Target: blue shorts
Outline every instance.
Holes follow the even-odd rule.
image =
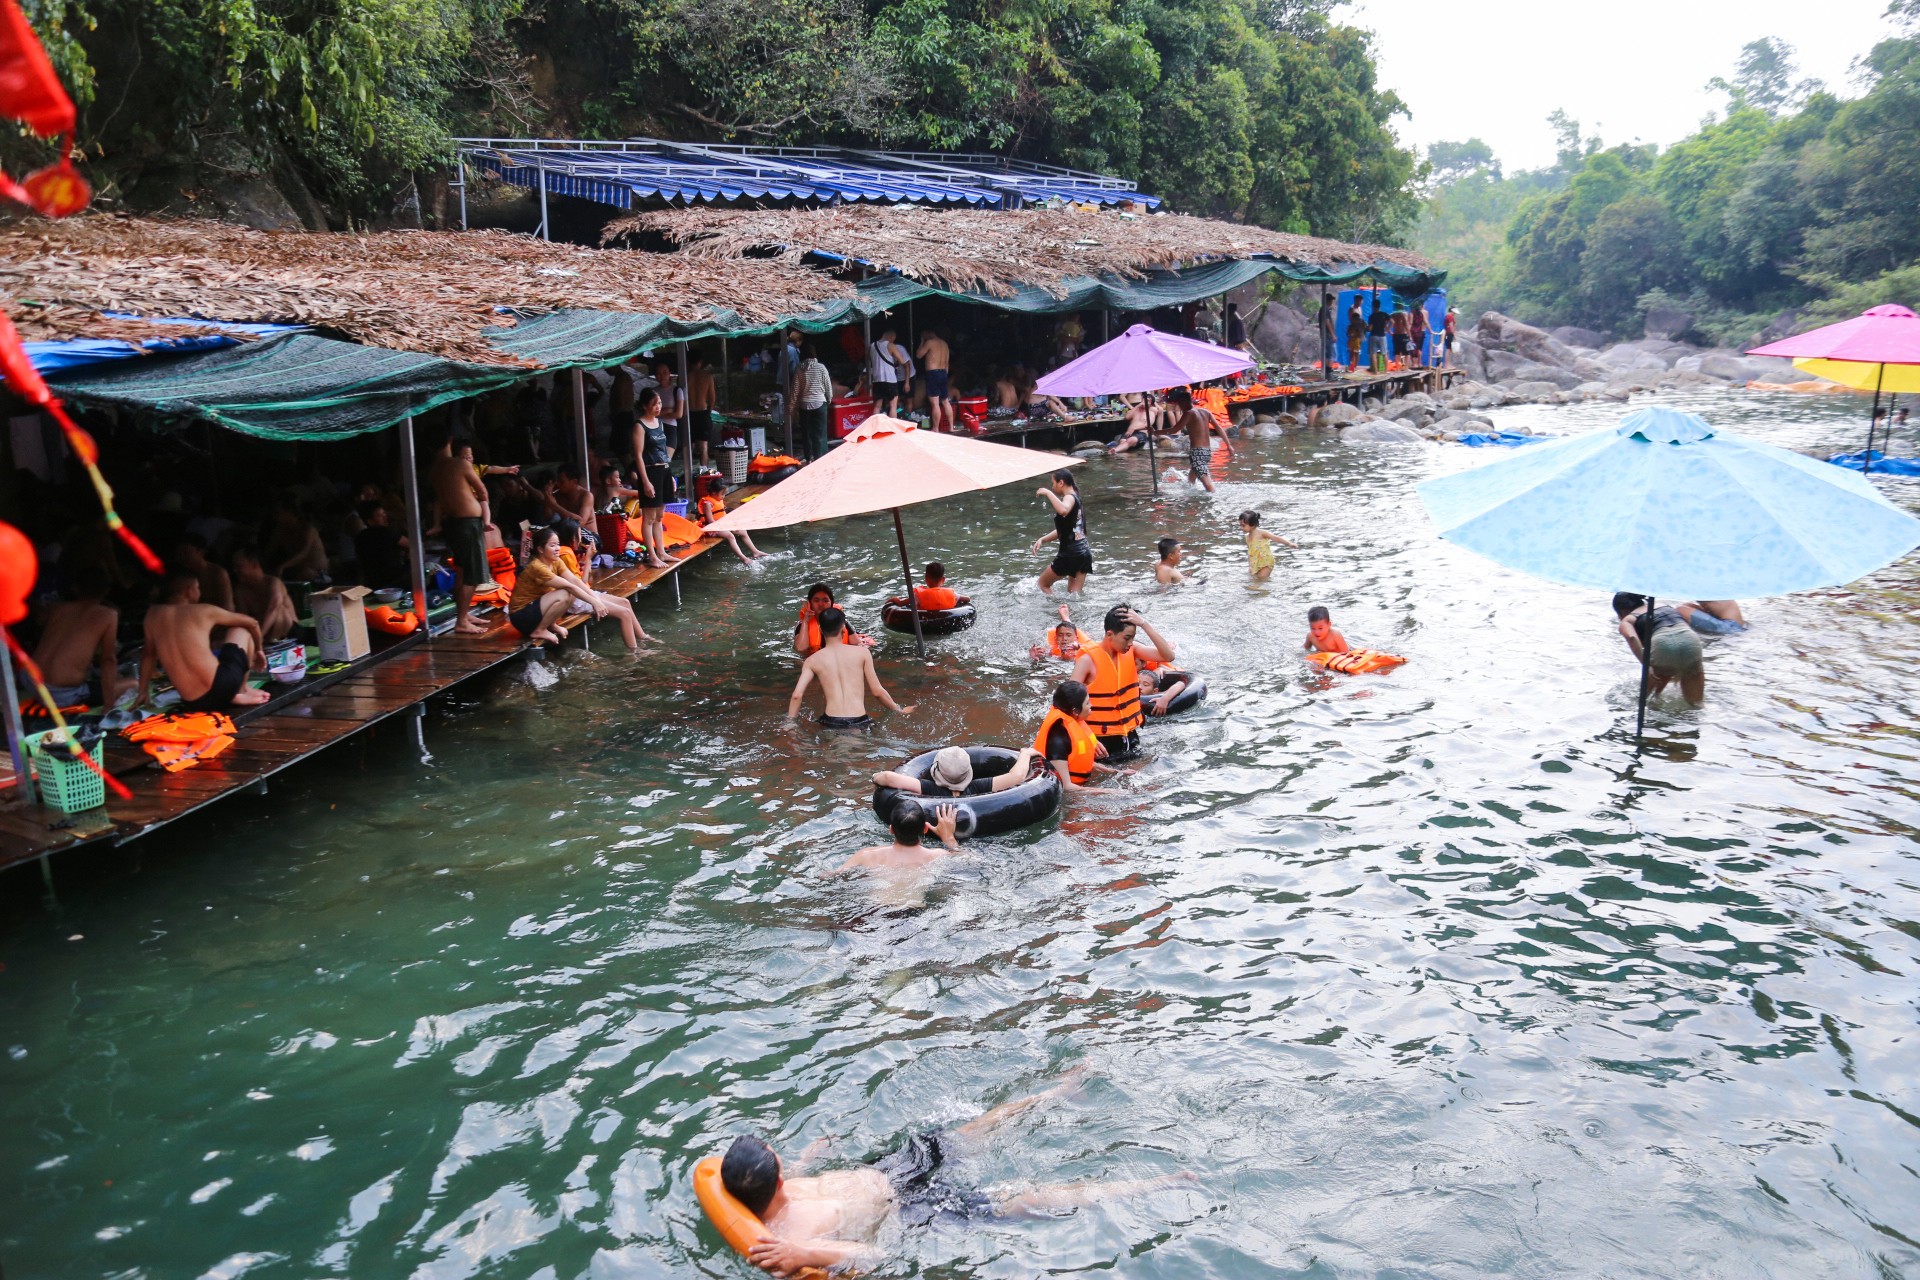
[[[1746,624],[1737,621],[1723,620],[1709,613],[1705,609],[1697,607],[1690,612],[1688,621],[1691,628],[1697,632],[1709,635],[1722,635],[1738,633],[1746,630]]]
[[[949,392],[949,369],[927,369],[923,374],[926,396],[931,400],[947,399]]]

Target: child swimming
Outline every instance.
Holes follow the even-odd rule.
[[[1247,546],[1251,576],[1257,581],[1268,581],[1275,565],[1273,544],[1277,542],[1291,548],[1297,548],[1298,544],[1282,536],[1260,529],[1260,512],[1248,509],[1240,514],[1238,522]]]
[[[1310,651],[1326,653],[1351,653],[1351,648],[1343,635],[1332,627],[1329,610],[1323,606],[1312,606],[1308,612],[1309,632],[1303,647]]]
[[[1181,543],[1175,538],[1168,537],[1158,540],[1157,549],[1160,558],[1155,570],[1156,581],[1163,585],[1176,585],[1185,581],[1185,576],[1178,567],[1182,561],[1183,555]]]

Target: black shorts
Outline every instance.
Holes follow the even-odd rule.
[[[943,1168],[953,1156],[954,1139],[946,1130],[929,1130],[908,1135],[902,1146],[875,1162],[873,1167],[887,1177],[894,1193],[900,1222],[909,1227],[924,1227],[934,1223],[955,1224],[990,1220],[997,1216],[991,1199],[977,1189],[961,1185],[943,1176]]]
[[[874,723],[870,714],[864,714],[854,717],[844,717],[822,714],[819,718],[819,722],[823,727],[841,729],[862,729],[871,727]]]
[[[233,698],[245,687],[249,664],[247,653],[240,645],[228,643],[222,645],[216,655],[216,670],[208,692],[199,699],[181,703],[180,711],[221,711],[231,707]]]
[[[1069,578],[1081,574],[1091,574],[1094,568],[1090,545],[1083,541],[1060,549],[1051,565],[1052,572],[1059,578]]]
[[[902,390],[902,384],[897,382],[872,382],[871,387],[872,396],[877,405],[901,396]]]
[[[714,416],[712,410],[689,410],[689,425],[694,440],[699,441],[714,440]]]
[[[508,614],[508,621],[522,636],[530,638],[539,628],[543,613],[544,595],[515,610]]]
[[[930,401],[946,399],[949,394],[949,379],[950,371],[945,369],[927,369],[923,375],[926,394]]]
[[[650,498],[643,493],[639,501],[642,508],[649,509],[663,508],[673,498],[675,487],[674,477],[669,466],[648,464],[645,468],[647,479],[654,492]]]
[[[1139,748],[1138,730],[1123,735],[1101,736],[1097,739],[1108,753],[1106,758],[1109,763],[1128,758],[1137,753]]]
[[[442,530],[460,582],[471,588],[490,579],[482,518],[477,517],[450,517],[442,520]]]

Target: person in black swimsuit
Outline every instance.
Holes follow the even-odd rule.
[[[1084,518],[1084,508],[1072,473],[1064,468],[1053,473],[1050,488],[1037,489],[1036,494],[1048,502],[1054,513],[1055,530],[1035,541],[1031,549],[1036,553],[1049,541],[1058,543],[1055,559],[1040,575],[1039,586],[1043,593],[1049,593],[1054,582],[1067,580],[1070,594],[1079,592],[1094,566]]]

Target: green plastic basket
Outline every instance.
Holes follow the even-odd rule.
[[[27,735],[24,740],[43,804],[69,814],[99,807],[105,804],[105,787],[103,779],[74,758],[65,743],[46,741],[62,734],[59,729]],[[104,735],[92,747],[92,760],[98,765],[103,763]]]

